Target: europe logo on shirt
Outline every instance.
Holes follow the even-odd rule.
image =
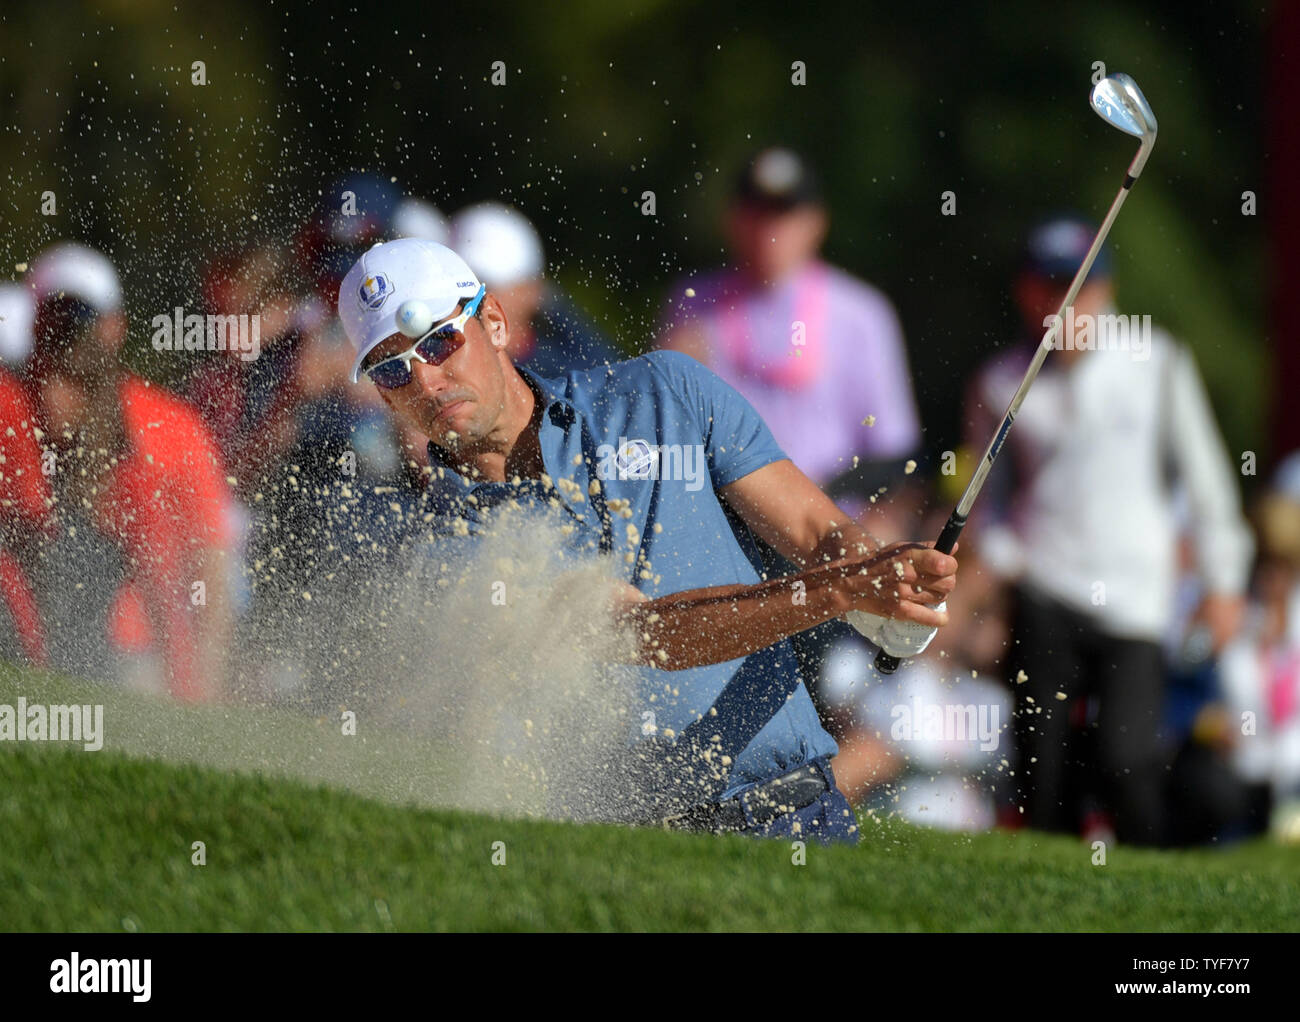
[[[615,457],[619,479],[649,479],[653,477],[658,459],[658,451],[644,439],[634,439],[629,441],[622,441]]]

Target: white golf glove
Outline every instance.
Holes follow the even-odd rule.
[[[937,633],[938,629],[912,622],[889,618],[862,611],[849,611],[843,618],[870,641],[889,655],[901,659],[911,658],[923,653]],[[946,611],[946,601],[933,608],[941,612]]]

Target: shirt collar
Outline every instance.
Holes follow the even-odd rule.
[[[571,411],[573,410],[573,405],[564,392],[563,381],[542,377],[524,365],[517,365],[516,368],[525,379],[533,383],[535,392],[541,392],[545,405],[544,412],[549,412],[554,405],[559,405]]]
[[[535,399],[540,395],[543,405],[541,431],[544,437],[548,423],[566,431],[578,420],[575,406],[565,393],[563,381],[540,376],[523,365],[514,366],[533,390]],[[492,481],[467,477],[456,470],[442,455],[439,449],[430,440],[427,445],[427,454],[432,471],[428,489],[430,498],[463,496]],[[549,473],[553,467],[548,463],[546,443],[541,439],[544,466]]]

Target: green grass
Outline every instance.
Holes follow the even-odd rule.
[[[1229,850],[1174,853],[1113,847],[1106,866],[1092,866],[1090,849],[1074,840],[1026,834],[949,835],[867,820],[864,843],[856,848],[809,846],[806,865],[792,865],[790,843],[484,817],[394,803],[419,790],[401,781],[401,772],[359,771],[375,798],[311,782],[354,754],[353,773],[372,753],[318,752],[316,765],[302,763],[307,749],[329,745],[317,723],[274,714],[240,750],[244,765],[258,762],[257,743],[268,742],[264,764],[253,773],[214,767],[230,736],[211,741],[202,765],[160,759],[184,759],[182,742],[154,750],[140,721],[102,753],[55,744],[0,743],[0,930],[830,930],[1293,930],[1300,915],[1297,851],[1258,842]],[[137,698],[114,697],[177,728],[247,731],[257,711],[189,710]],[[0,678],[0,703],[12,703],[17,692],[49,702],[87,690],[75,683],[9,671]],[[207,865],[190,864],[195,840],[206,843]],[[506,864],[492,865],[493,842],[505,842]],[[414,748],[401,748],[399,762],[418,759]]]
[[[20,695],[30,702],[104,704],[104,750],[140,757],[233,770],[252,771],[344,788],[368,797],[400,804],[432,804],[445,800],[448,772],[444,749],[360,714],[355,735],[343,735],[340,707],[328,717],[312,717],[282,709],[234,705],[212,706],[181,706],[169,700],[101,686],[47,672],[18,667],[0,662],[0,704],[15,705]]]

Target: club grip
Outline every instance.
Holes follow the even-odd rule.
[[[955,509],[947,521],[935,545],[936,550],[945,554],[951,554],[963,529],[967,523],[967,517],[959,514]]]
[[[942,553],[951,554],[968,519],[954,510],[947,521],[934,548]],[[877,672],[886,675],[894,673],[901,664],[901,658],[895,657],[880,649],[875,658],[874,665]]]

